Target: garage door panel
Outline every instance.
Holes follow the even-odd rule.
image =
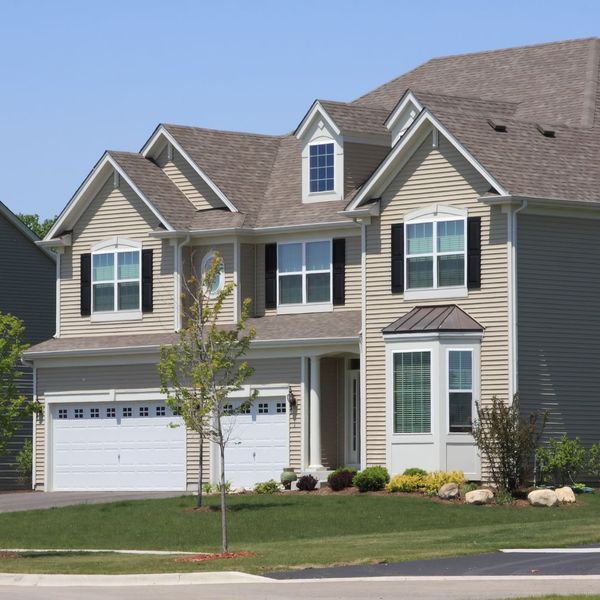
[[[181,422],[180,418],[173,416],[162,402],[134,402],[128,403],[91,403],[55,405],[52,410],[53,465],[53,490],[185,490],[185,427],[169,427],[170,423]]]

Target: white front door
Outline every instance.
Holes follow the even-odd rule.
[[[247,414],[237,414],[224,418],[224,426],[230,433],[225,452],[225,479],[231,483],[233,488],[253,488],[256,483],[272,479],[279,481],[282,470],[289,465],[289,442],[287,404],[285,397],[263,398],[259,397],[253,404]],[[242,401],[232,402],[232,406],[238,406]]]
[[[52,472],[51,489],[55,491],[64,490],[186,490],[185,458],[186,448],[184,426],[175,427],[171,425],[182,422],[161,401],[137,402],[113,402],[53,404],[51,408]]]
[[[346,425],[345,429],[346,433],[346,464],[350,466],[360,467],[360,374],[360,370],[349,371],[348,380],[348,387],[346,397]]]

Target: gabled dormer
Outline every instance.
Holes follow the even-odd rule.
[[[385,126],[390,130],[392,137],[392,145],[393,147],[404,134],[420,113],[423,106],[409,89],[402,97],[385,122]]]
[[[329,101],[316,100],[296,130],[295,135],[301,143],[302,183],[302,202],[307,203],[342,200],[352,191],[362,184],[388,152],[390,145],[390,134],[383,124],[388,111]]]

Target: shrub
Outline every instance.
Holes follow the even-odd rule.
[[[297,489],[303,491],[311,491],[315,489],[318,482],[316,478],[311,475],[304,475],[299,478],[296,483]]]
[[[330,488],[334,491],[338,491],[352,486],[353,477],[357,474],[357,469],[346,467],[341,467],[332,472],[328,477],[328,481]]]
[[[31,481],[33,460],[33,452],[32,441],[29,439],[24,443],[22,448],[16,457],[16,465],[21,480],[25,482]]]
[[[231,482],[226,480],[222,486],[219,482],[215,487],[216,491],[220,493],[222,488],[223,488],[226,494],[230,493],[231,489]]]
[[[215,489],[213,485],[209,482],[207,482],[202,485],[202,487],[203,493],[208,495],[209,494],[213,493]]]
[[[442,486],[448,483],[455,483],[460,486],[466,482],[463,471],[437,471],[428,474],[422,478],[422,483],[421,487],[425,493],[436,494]]]
[[[383,490],[386,485],[390,480],[389,474],[386,468],[381,466],[375,466],[373,467],[368,467],[354,476],[353,483],[358,488],[360,492],[375,491]]]
[[[588,454],[588,458],[586,466],[586,469],[589,475],[596,479],[600,479],[600,441],[590,447]]]
[[[506,490],[512,492],[519,488],[532,473],[534,455],[547,420],[547,413],[531,413],[527,418],[523,418],[520,412],[518,395],[514,395],[512,403],[508,403],[494,396],[490,403],[484,406],[477,403],[477,416],[474,421],[472,433],[481,455],[489,470],[489,477],[498,489]]]
[[[423,476],[427,475],[427,471],[424,470],[420,468],[414,467],[413,468],[409,468],[405,469],[403,475],[408,476]]]
[[[570,439],[565,434],[559,439],[551,439],[546,447],[537,449],[537,458],[541,465],[542,477],[550,477],[555,485],[559,485],[574,484],[577,476],[583,469],[585,460],[585,451],[578,438]]]
[[[498,490],[495,494],[495,503],[501,505],[506,504],[510,504],[514,503],[515,499],[511,493],[505,490]]]
[[[279,484],[274,480],[272,479],[265,482],[257,483],[254,488],[255,493],[260,494],[273,494],[279,491]]]
[[[386,487],[386,490],[390,492],[401,492],[408,493],[417,491],[422,487],[423,476],[418,474],[406,474],[406,471],[404,475],[397,475],[393,477]]]
[[[462,497],[464,497],[464,495],[470,491],[473,491],[479,488],[478,484],[474,482],[467,482],[460,486],[460,492]]]

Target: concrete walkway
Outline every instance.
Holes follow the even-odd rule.
[[[0,513],[14,512],[83,504],[94,504],[130,500],[155,499],[177,497],[187,494],[183,492],[47,492],[17,492],[0,494]]]

